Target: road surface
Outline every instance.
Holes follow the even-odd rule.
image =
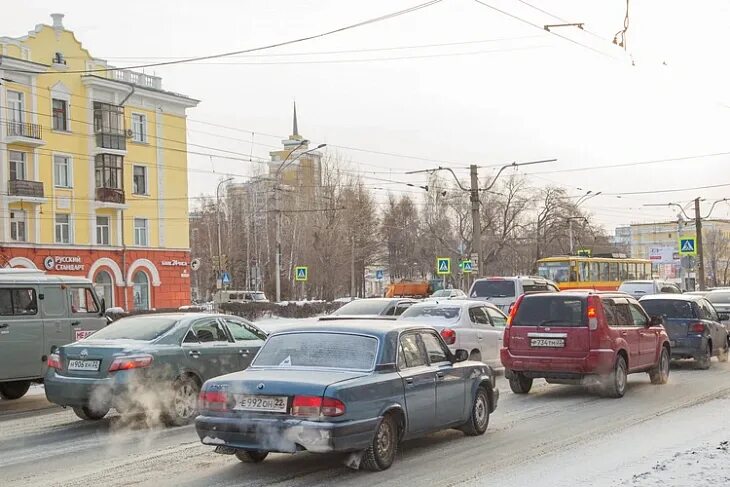
[[[17,401],[0,401],[0,484],[16,486],[89,486],[94,485],[207,486],[409,486],[552,485],[629,486],[655,486],[730,485],[730,428],[726,419],[730,404],[730,363],[713,362],[711,370],[701,371],[684,364],[672,369],[669,385],[652,386],[645,373],[631,377],[625,398],[617,400],[601,398],[580,387],[551,385],[538,381],[529,396],[513,395],[502,377],[497,381],[503,397],[484,437],[468,438],[456,431],[447,431],[403,444],[393,467],[382,473],[355,472],[344,467],[341,457],[308,454],[272,455],[261,465],[253,466],[240,463],[234,457],[214,454],[211,448],[200,444],[192,427],[167,428],[145,421],[129,421],[114,415],[95,423],[78,421],[73,412],[49,405],[38,392]]]

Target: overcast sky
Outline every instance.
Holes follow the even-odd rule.
[[[521,169],[536,187],[553,183],[567,187],[572,195],[603,191],[585,205],[609,231],[616,225],[673,218],[675,210],[642,207],[645,203],[687,202],[699,195],[710,202],[730,195],[730,155],[607,168],[601,166],[730,152],[730,56],[730,1],[643,0],[631,2],[627,53],[609,42],[624,23],[624,1],[530,0],[533,5],[570,22],[584,22],[587,32],[565,27],[556,32],[590,48],[583,47],[469,0],[446,0],[417,12],[316,40],[251,55],[144,70],[163,77],[163,87],[202,100],[198,108],[189,111],[189,141],[263,159],[291,130],[291,101],[297,100],[300,133],[314,142],[330,145],[381,194],[410,188],[376,179],[409,180],[404,171],[448,164],[468,178],[468,163],[489,166],[516,161],[557,158],[559,162]],[[118,66],[244,49],[315,34],[413,6],[426,0],[344,0],[190,1],[130,0],[110,6],[108,2],[27,0],[0,18],[0,35],[20,36],[39,23],[50,23],[50,12],[66,13],[64,23],[93,54]],[[190,155],[189,167],[210,172],[190,174],[190,195],[211,194],[222,173],[249,175],[261,164]],[[562,22],[515,0],[483,0],[493,6],[539,26]],[[718,188],[658,194],[618,195],[610,194],[722,185]],[[730,204],[721,204],[712,216],[730,217]],[[480,179],[486,181],[495,169],[481,168]],[[236,127],[241,131],[219,128],[205,123]],[[388,156],[367,151],[385,152],[410,157]]]

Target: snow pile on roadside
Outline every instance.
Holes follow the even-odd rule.
[[[630,479],[624,481],[619,485],[633,487],[678,487],[701,486],[730,486],[730,440],[725,440],[718,443],[708,444],[676,453],[669,459],[657,462],[651,470],[635,475]]]

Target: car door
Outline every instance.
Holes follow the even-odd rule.
[[[37,291],[30,286],[22,286],[0,289],[0,379],[28,379],[41,377],[42,370],[44,365],[42,361],[43,349],[43,322],[37,306]]]
[[[460,348],[467,350],[470,354],[474,349],[479,350],[480,360],[487,360],[490,355],[490,351],[484,335],[485,323],[490,323],[482,308],[481,304],[476,303],[468,308],[468,322],[458,329],[457,334],[459,338],[457,343]]]
[[[436,423],[436,373],[429,363],[420,336],[414,331],[401,335],[398,353],[398,361],[399,373],[403,382],[406,407],[408,436],[412,436],[433,430]]]
[[[434,330],[418,332],[425,348],[429,364],[435,369],[436,381],[436,426],[442,428],[464,423],[464,417],[466,390],[465,374],[468,369],[454,366],[449,359],[449,352],[442,340]]]
[[[627,298],[602,298],[607,319],[610,328],[612,329],[626,342],[629,356],[628,365],[629,369],[640,368],[643,364],[640,351],[640,337],[638,329],[634,324]]]
[[[237,370],[242,370],[248,367],[256,354],[263,344],[266,338],[266,334],[251,324],[231,317],[226,317],[221,319],[227,327],[233,340],[231,347],[235,349],[238,357],[238,365]]]
[[[204,381],[233,371],[239,366],[238,352],[231,345],[228,335],[223,326],[216,317],[206,317],[195,321],[192,325],[181,346],[185,352],[188,366],[197,372]]]
[[[41,315],[43,319],[44,341],[44,354],[48,354],[54,352],[57,348],[74,341],[71,326],[73,319],[70,315],[69,301],[66,297],[66,292],[58,285],[52,286],[44,285],[39,287],[39,301],[41,309]]]
[[[700,304],[705,322],[705,325],[709,327],[711,331],[711,336],[713,343],[714,351],[722,349],[727,341],[727,333],[723,325],[720,323],[719,318],[715,309],[710,302],[705,299],[701,299],[699,304]]]
[[[484,309],[488,316],[494,329],[492,332],[496,334],[497,342],[496,354],[497,367],[501,367],[501,363],[499,359],[500,349],[502,348],[503,342],[504,331],[507,325],[507,316],[498,309],[490,307],[485,307]]]
[[[492,325],[486,311],[486,306],[480,305],[470,309],[470,316],[473,320],[472,325],[475,328],[482,361],[493,366],[499,363],[498,345],[497,336],[498,334]]]
[[[89,286],[75,285],[66,288],[69,296],[70,316],[70,331],[69,342],[74,342],[83,339],[97,331],[106,325],[106,318],[102,316],[99,299],[93,288]]]
[[[638,303],[629,303],[629,307],[634,325],[638,332],[639,336],[640,360],[642,365],[647,366],[655,364],[658,359],[658,348],[657,343],[660,330],[659,327],[649,327],[650,319]]]

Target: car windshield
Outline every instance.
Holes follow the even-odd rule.
[[[169,331],[179,320],[175,318],[154,316],[135,316],[120,319],[96,332],[89,337],[91,339],[125,339],[147,341],[154,340]]]
[[[377,354],[378,340],[372,337],[351,334],[318,332],[302,332],[300,333],[289,333],[272,336],[263,346],[252,365],[258,367],[275,367],[279,368],[300,367],[327,368],[358,370],[373,370]]]
[[[251,293],[252,299],[255,301],[265,301],[266,299],[265,294],[262,292],[253,292],[255,293]]]
[[[586,326],[585,314],[584,309],[585,305],[584,298],[554,294],[552,295],[529,295],[524,297],[520,304],[512,322],[512,326],[558,326],[577,327]]]
[[[473,286],[470,293],[471,297],[488,298],[514,297],[516,295],[515,284],[513,281],[501,280],[483,280],[481,281],[476,281]]]
[[[452,290],[447,289],[443,289],[435,292],[430,296],[433,297],[449,297],[451,294]]]
[[[669,300],[647,299],[639,301],[649,316],[660,316],[668,318],[681,319],[690,319],[695,317],[690,301],[682,300]]]
[[[404,312],[400,319],[437,321],[440,322],[453,322],[458,321],[461,311],[459,307],[450,306],[426,305],[419,305],[410,308]]]
[[[711,292],[706,295],[706,297],[709,301],[713,303],[730,303],[730,292]]]
[[[339,308],[334,314],[339,315],[380,315],[390,303],[389,301],[364,299],[362,300],[357,300],[346,304]]]

